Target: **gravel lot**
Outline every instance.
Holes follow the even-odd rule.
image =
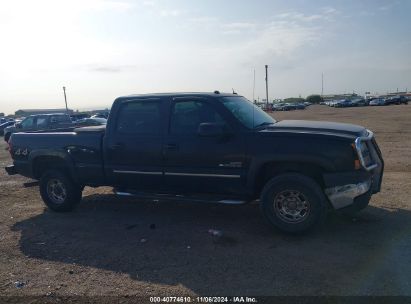
[[[411,295],[411,208],[409,199],[411,182],[411,106],[399,106],[333,109],[326,106],[312,106],[303,111],[273,112],[277,119],[302,119],[335,121],[361,124],[374,131],[386,162],[385,176],[381,193],[374,196],[369,207],[353,219],[331,213],[324,225],[309,235],[294,237],[282,234],[265,224],[256,205],[238,206],[138,202],[134,200],[116,198],[109,188],[85,189],[82,203],[75,212],[66,214],[50,213],[43,205],[37,187],[27,183],[32,181],[18,176],[10,177],[0,169],[0,295],[38,295],[42,296],[95,295],[140,295],[144,296],[213,295]],[[11,162],[5,143],[0,139],[0,168]],[[215,240],[207,231],[212,228],[223,231],[224,237]]]

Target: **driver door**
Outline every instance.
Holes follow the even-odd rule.
[[[210,137],[199,136],[198,132],[200,123],[225,123],[228,130],[232,127],[224,120],[213,103],[204,98],[192,97],[183,98],[174,98],[171,102],[170,107],[169,128],[164,140],[163,153],[164,157],[165,185],[169,190],[185,194],[194,193],[227,194],[240,194],[244,192],[245,186],[245,138],[231,131],[229,135]]]

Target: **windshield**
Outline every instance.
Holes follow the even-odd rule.
[[[244,97],[239,97],[234,96],[232,97],[223,97],[222,100],[223,105],[240,121],[243,125],[249,129],[254,129],[258,127],[273,124],[277,121],[269,115],[260,108],[255,105]]]

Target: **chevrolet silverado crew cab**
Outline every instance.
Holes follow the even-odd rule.
[[[360,210],[367,206],[372,194],[380,191],[384,165],[381,153],[371,131],[356,125],[330,122],[293,120],[277,121],[245,98],[236,94],[222,94],[217,91],[213,93],[189,93],[134,95],[117,98],[114,102],[106,126],[78,128],[70,132],[36,133],[18,133],[11,136],[8,147],[14,163],[5,169],[10,174],[20,174],[40,181],[40,193],[45,203],[50,209],[60,212],[72,210],[81,200],[83,187],[112,186],[117,194],[155,200],[172,200],[198,202],[215,202],[225,204],[240,204],[259,200],[262,213],[269,223],[286,232],[301,232],[309,229],[324,218],[328,210]]]

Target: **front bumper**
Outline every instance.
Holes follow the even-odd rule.
[[[358,157],[363,168],[364,169],[348,172],[341,172],[324,174],[325,193],[335,210],[356,205],[366,206],[371,197],[372,194],[378,193],[381,189],[384,167],[384,163],[381,152],[371,131],[367,130],[369,135],[357,138],[355,142],[356,148],[358,152]],[[367,164],[361,152],[361,144],[366,144],[370,154],[372,162]]]
[[[371,189],[372,182],[370,178],[369,180],[362,182],[354,184],[348,184],[340,186],[337,186],[325,189],[325,194],[326,194],[334,209],[340,209],[354,204],[356,198],[366,193]]]
[[[5,168],[5,169],[9,176],[10,175],[16,175],[18,173],[15,166],[14,165],[10,165],[6,167]]]

